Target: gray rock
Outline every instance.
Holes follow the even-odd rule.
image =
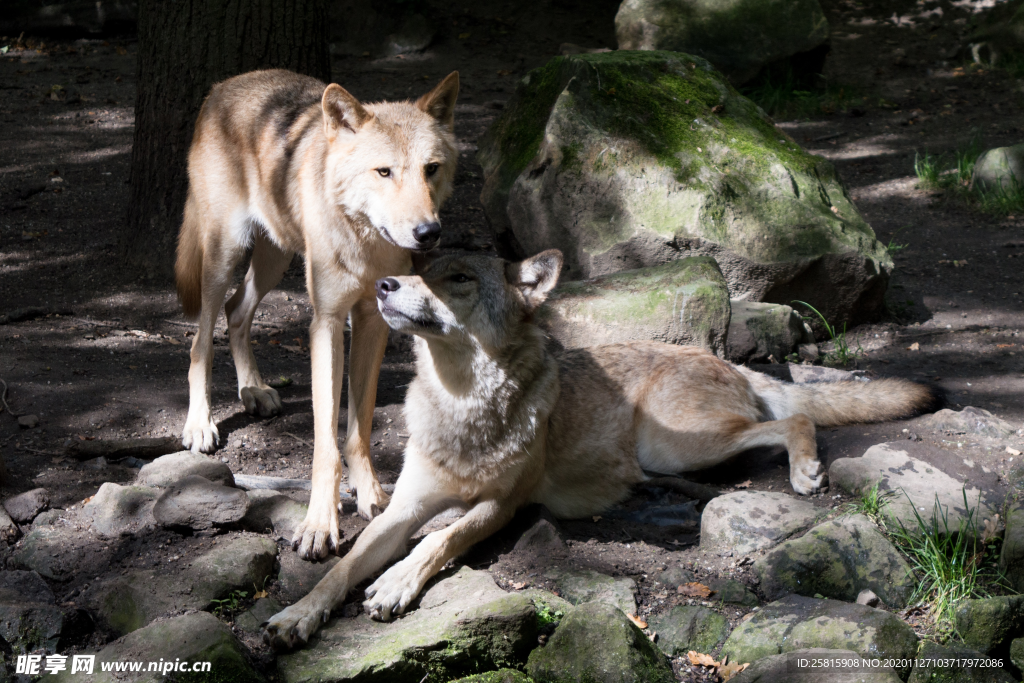
[[[591,570],[575,570],[553,567],[544,572],[544,577],[553,580],[560,594],[574,604],[597,602],[602,602],[616,607],[626,614],[636,615],[636,582],[630,577],[613,577]]]
[[[70,0],[59,2],[48,0],[9,0],[5,5],[5,10],[0,19],[0,32],[11,34],[25,30],[30,35],[58,35],[64,37],[70,34],[82,35],[133,31],[137,14],[137,2],[130,0],[104,0],[98,4],[95,0]]]
[[[878,594],[886,604],[901,607],[905,605],[917,586],[913,571],[897,550],[867,517],[857,514],[829,520],[813,528],[800,538],[789,539],[755,561],[754,568],[761,580],[760,588],[767,600],[774,600],[790,593],[808,596],[820,595],[846,601],[856,601],[860,592],[867,589]]]
[[[80,533],[70,529],[58,526],[41,526],[32,528],[16,545],[9,566],[38,572],[44,578],[60,582],[66,581],[78,570],[81,557],[87,552],[91,552],[91,547],[80,543]]]
[[[1006,524],[1000,558],[1000,569],[1005,575],[1007,581],[1017,592],[1024,592],[1024,504],[1018,504],[1009,509],[1006,518]]]
[[[51,509],[40,513],[33,521],[33,526],[52,526],[58,523],[65,511],[60,509]]]
[[[123,486],[110,482],[102,484],[99,490],[83,508],[83,513],[92,517],[91,528],[101,536],[114,537],[157,526],[153,514],[153,508],[161,493],[159,489],[143,486]]]
[[[695,581],[695,576],[693,572],[677,564],[674,564],[652,576],[655,581],[666,585],[674,589],[681,585]]]
[[[801,361],[816,362],[820,359],[820,354],[819,349],[816,343],[802,343],[798,345],[798,357]]]
[[[310,562],[302,560],[297,553],[288,548],[283,551],[279,557],[280,568],[278,575],[278,596],[287,604],[294,603],[309,593],[324,576],[340,561],[340,557],[332,556],[321,562]]]
[[[252,536],[241,536],[219,543],[217,547],[198,558],[187,567],[153,570],[138,570],[108,580],[93,587],[86,596],[87,603],[106,623],[111,630],[119,634],[129,633],[145,626],[161,615],[188,609],[208,610],[215,600],[227,598],[233,591],[243,591],[251,595],[262,588],[273,572],[278,549],[269,539]]]
[[[666,264],[601,276],[590,280],[562,282],[550,295],[545,306],[538,311],[538,322],[564,348],[575,348],[639,340],[654,340],[677,344],[701,346],[721,356],[725,355],[726,334],[729,329],[730,311],[727,285],[715,261],[707,257],[680,258]]]
[[[966,645],[985,654],[992,654],[1024,631],[1024,595],[1015,595],[962,601],[956,611],[955,622],[958,633]]]
[[[283,607],[277,600],[268,597],[258,599],[252,607],[238,616],[234,621],[237,626],[243,630],[253,633],[259,632],[263,623],[267,621],[275,614],[281,611]]]
[[[764,657],[809,648],[844,649],[869,658],[896,658],[910,662],[916,651],[918,639],[911,628],[893,614],[861,605],[791,595],[765,606],[749,620],[740,624],[733,632],[722,648],[721,655],[734,662],[754,662]],[[908,675],[911,668],[909,664],[896,669],[901,678]]]
[[[943,645],[927,640],[922,642],[921,648],[916,657],[916,663],[906,683],[1015,683],[1017,679],[1001,668],[991,666],[985,667],[970,667],[956,660],[985,659],[983,654],[962,645],[950,642]]]
[[[734,579],[724,578],[717,578],[707,582],[708,587],[715,592],[711,599],[716,603],[722,603],[732,605],[739,605],[747,607],[756,607],[759,603],[757,596],[743,583]]]
[[[711,652],[728,637],[731,630],[727,619],[722,615],[707,608],[695,606],[677,606],[664,613],[649,619],[649,629],[659,635],[655,643],[663,653],[670,657],[681,656],[692,650],[704,653]]]
[[[766,65],[789,61],[792,70],[819,73],[827,50],[829,26],[818,0],[759,0],[755,2],[708,0],[626,0],[621,4],[615,19],[619,50],[667,50],[698,55],[705,58],[726,74],[735,85],[752,80]],[[802,64],[806,60],[813,60],[811,65]]]
[[[610,605],[602,603],[591,603],[576,607],[563,619],[546,645],[533,651],[527,664],[527,673],[538,683],[669,683],[675,680],[670,667],[644,634],[621,611]]]
[[[525,597],[531,601],[536,607],[538,614],[545,612],[553,616],[560,612],[562,617],[567,614],[574,608],[573,604],[563,598],[545,590],[536,588],[530,588],[516,593]]]
[[[0,637],[11,649],[11,654],[24,654],[39,649],[51,653],[56,652],[65,621],[62,611],[54,605],[54,595],[38,573],[31,571],[1,571],[0,576]]]
[[[24,524],[30,522],[41,512],[49,507],[51,497],[45,488],[37,488],[4,500],[3,506],[13,521]]]
[[[159,457],[142,467],[137,475],[136,484],[166,488],[191,475],[198,475],[210,481],[232,487],[235,485],[233,475],[228,465],[216,459],[189,451],[181,451]]]
[[[521,672],[514,669],[501,669],[496,671],[479,674],[459,679],[453,683],[534,683],[530,678]]]
[[[1004,191],[1010,191],[1014,189],[1024,187],[1024,143],[1012,146],[996,148],[988,150],[979,157],[975,164],[972,179],[974,185],[982,190],[993,191],[1000,187]]]
[[[767,361],[770,356],[780,363],[796,349],[799,344],[813,343],[814,339],[812,331],[797,312],[787,305],[734,300],[731,303],[732,316],[729,323],[728,342],[728,358],[737,363]]]
[[[732,552],[737,557],[777,544],[795,533],[811,526],[819,511],[813,504],[782,493],[755,491],[739,491],[717,497],[708,503],[702,515],[700,545],[702,549],[716,553]]]
[[[235,523],[243,519],[248,509],[249,499],[245,491],[216,484],[197,475],[190,475],[164,491],[153,506],[153,516],[161,525],[171,527],[188,527],[194,529],[203,529]]]
[[[852,203],[831,162],[809,155],[773,125],[761,109],[737,93],[705,60],[680,53],[618,51],[557,57],[523,78],[501,116],[481,140],[479,156],[485,177],[481,200],[498,238],[527,255],[557,246],[566,257],[566,279],[577,280],[666,263],[687,256],[712,256],[719,265],[733,297],[788,304],[795,299],[809,302],[835,325],[853,321],[881,308],[892,261]]]
[[[909,530],[916,530],[919,525],[915,511],[929,527],[935,519],[942,530],[945,521],[951,532],[957,532],[966,521],[967,510],[965,504],[973,509],[973,524],[979,528],[996,513],[997,503],[976,488],[966,486],[928,463],[911,457],[896,444],[883,443],[870,447],[861,458],[838,458],[829,468],[829,483],[855,495],[861,495],[877,484],[880,492],[893,492],[882,500],[881,507],[882,514],[901,523]]]
[[[110,643],[96,654],[96,665],[92,676],[87,679],[95,683],[122,683],[127,680],[136,683],[161,683],[170,679],[165,673],[145,671],[135,674],[101,672],[99,662],[123,661],[210,662],[210,674],[186,680],[263,681],[264,677],[252,667],[243,647],[234,636],[229,626],[207,612],[197,612],[160,621],[131,633]],[[83,678],[82,674],[70,674],[70,667],[53,678],[54,682],[75,683]]]
[[[974,434],[996,438],[1004,438],[1012,436],[1016,433],[1016,428],[1011,424],[995,416],[986,410],[968,406],[959,411],[948,409],[942,409],[932,414],[923,416],[914,421],[917,426],[927,429],[958,434]]]
[[[411,14],[403,20],[395,32],[387,35],[384,41],[383,50],[384,54],[390,56],[420,52],[424,50],[433,42],[436,32],[434,26],[421,14]]]
[[[4,509],[0,505],[0,540],[9,543],[13,542],[20,534],[20,530]]]
[[[1024,671],[1024,637],[1014,639],[1011,643],[1009,651],[1010,659],[1011,663],[1019,670]]]
[[[462,568],[458,572],[441,577],[424,591],[417,606],[401,618],[389,623],[373,622],[364,613],[352,618],[336,618],[322,628],[306,648],[277,657],[278,678],[286,683],[313,681],[336,683],[343,681],[419,681],[430,672],[443,671],[446,679],[523,662],[531,649],[536,646],[537,630],[535,610],[530,600],[519,594],[509,594],[499,589],[488,573]]]
[[[556,527],[549,519],[540,518],[524,532],[517,541],[514,547],[514,551],[526,553],[540,554],[564,551],[565,545]]]
[[[21,428],[29,429],[37,427],[40,423],[38,416],[31,414],[29,415],[22,415],[17,418],[18,423]]]
[[[248,510],[239,524],[244,528],[258,532],[272,532],[274,538],[290,542],[298,525],[305,519],[308,507],[276,491],[261,489],[246,491],[249,502]]]
[[[859,655],[849,650],[842,650],[818,648],[808,648],[762,658],[753,663],[745,670],[730,680],[733,683],[820,683],[824,681],[831,683],[900,683],[901,678],[894,670],[877,667],[831,667],[826,671],[821,668],[813,668],[808,663],[817,660],[845,660],[849,661],[859,659]]]
[[[862,589],[857,596],[856,603],[870,607],[878,607],[881,602],[879,596],[869,589]]]

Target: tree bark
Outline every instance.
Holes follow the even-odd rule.
[[[168,279],[173,271],[174,250],[187,190],[187,157],[196,116],[212,84],[243,72],[264,68],[285,68],[330,82],[327,0],[141,0],[139,4],[138,33],[137,95],[130,181],[131,201],[120,244],[121,256],[127,266],[148,278]]]

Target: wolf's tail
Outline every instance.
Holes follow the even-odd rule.
[[[798,414],[808,415],[818,427],[828,427],[859,423],[877,422],[904,417],[917,413],[930,412],[941,408],[945,400],[939,388],[899,379],[884,379],[868,382],[846,381],[798,384],[787,383],[749,369],[740,367],[741,371],[752,384],[756,393],[765,402],[768,419],[782,419]]]
[[[197,208],[190,192],[185,204],[184,217],[179,234],[175,269],[177,293],[185,318],[195,318],[200,313],[202,294],[203,248]]]

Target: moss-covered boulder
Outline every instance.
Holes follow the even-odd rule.
[[[1011,507],[1006,516],[1006,524],[1000,558],[1000,569],[1004,574],[1008,583],[1018,592],[1024,592],[1024,504],[1019,503]]]
[[[75,683],[84,679],[96,683],[151,683],[175,681],[194,683],[256,683],[266,680],[251,664],[244,648],[234,636],[229,626],[208,613],[198,612],[157,622],[113,642],[95,654],[93,674],[71,673],[71,658],[66,670],[55,676],[44,676],[46,680],[67,683]],[[183,664],[190,668],[196,664],[210,663],[207,671],[148,671],[148,663],[140,673],[113,672],[103,671],[100,664],[131,661],[152,662],[166,662],[168,666]]]
[[[718,261],[733,297],[788,304],[795,299],[808,301],[834,323],[861,318],[880,308],[893,262],[857,210],[829,161],[810,155],[774,125],[759,107],[741,95],[704,59],[674,52],[621,51],[558,57],[523,78],[505,111],[481,140],[479,157],[486,177],[481,199],[500,240],[526,255],[557,246],[566,255],[567,279],[579,279],[662,264],[688,255],[711,255]]]
[[[748,607],[755,607],[760,603],[757,597],[750,588],[740,581],[727,578],[717,578],[707,582],[708,587],[713,591],[713,600],[717,603],[722,603],[728,605],[738,605]]]
[[[955,617],[957,631],[966,645],[986,654],[993,654],[1008,646],[1011,640],[1024,632],[1024,595],[1015,595],[963,601],[957,610]]]
[[[857,604],[851,604],[828,599],[817,599],[792,595],[767,605],[750,619],[738,626],[723,646],[721,654],[734,662],[754,662],[764,657],[807,648],[820,648],[849,650],[868,658],[892,658],[904,660],[907,664],[897,669],[902,679],[910,673],[910,662],[916,651],[918,639],[913,630],[894,614]]]
[[[827,521],[814,527],[801,537],[787,540],[756,561],[754,567],[761,580],[760,587],[766,599],[773,600],[790,593],[811,596],[818,594],[831,598],[854,602],[861,590],[870,589],[888,606],[903,607],[916,587],[916,581],[911,568],[895,548],[867,517],[857,514]]]
[[[505,668],[500,670],[478,674],[459,679],[452,683],[534,683],[527,675],[517,670]]]
[[[702,514],[700,543],[701,549],[715,553],[733,552],[737,557],[773,546],[796,533],[812,526],[820,510],[808,501],[777,492],[749,491],[738,491],[716,497],[707,504]]]
[[[620,610],[603,603],[589,603],[576,608],[564,618],[545,646],[531,652],[527,665],[527,672],[538,683],[670,683],[675,680],[671,668],[663,656],[648,639]]]
[[[828,50],[829,26],[818,0],[623,0],[615,19],[619,50],[666,50],[690,53],[704,57],[727,75],[734,84],[741,84],[753,78],[766,66],[789,62],[787,66],[801,73],[819,74]]]
[[[423,593],[416,607],[400,618],[388,623],[373,621],[364,614],[351,618],[336,618],[314,635],[307,648],[279,656],[277,662],[278,678],[286,683],[313,682],[317,683],[416,681],[439,683],[463,676],[524,664],[530,650],[537,645],[537,618],[533,603],[526,596],[502,591],[487,572],[462,568],[454,574],[446,573]]]
[[[1013,683],[1017,680],[1004,669],[993,666],[970,666],[966,660],[986,660],[983,654],[962,645],[950,642],[942,646],[932,641],[923,641],[917,655],[914,667],[906,683]]]
[[[1014,667],[1021,671],[1024,671],[1024,637],[1017,638],[1012,641],[1009,649],[1010,661]]]
[[[842,660],[849,662],[859,660],[859,655],[852,651],[818,648],[809,648],[766,657],[755,662],[735,677],[730,679],[731,683],[821,683],[825,681],[829,683],[900,683],[901,679],[893,669],[870,666],[842,666]],[[813,662],[821,662],[828,659],[832,664],[839,660],[841,666],[830,666],[826,671],[820,664],[814,667]]]
[[[728,288],[718,265],[709,257],[682,258],[663,265],[621,272],[583,281],[564,281],[554,290],[538,313],[538,321],[562,347],[573,348],[640,340],[655,340],[670,343],[702,346],[722,357],[726,351],[726,338],[730,323],[730,306]]]
[[[731,630],[727,619],[721,614],[710,609],[697,606],[676,606],[668,611],[649,620],[650,629],[658,634],[657,645],[660,650],[670,657],[685,655],[689,651],[710,652],[727,638]]]
[[[733,299],[730,303],[731,313],[728,335],[727,358],[736,363],[768,361],[770,357],[780,363],[803,343],[814,343],[813,330],[794,309],[784,304],[773,304]]]
[[[66,619],[60,608],[54,604],[54,595],[38,573],[31,571],[1,571],[0,576],[0,640],[11,655],[25,654],[39,649],[51,654],[56,651]]]
[[[981,189],[990,191],[995,190],[1011,191],[1019,187],[1024,187],[1024,143],[1013,146],[996,148],[988,150],[979,157],[975,165],[972,178],[974,185]],[[1022,16],[1022,27],[1024,27],[1024,16]]]
[[[636,582],[630,577],[614,577],[591,570],[575,570],[553,567],[544,572],[544,577],[554,581],[559,593],[574,604],[600,602],[614,606],[626,614],[636,614]]]

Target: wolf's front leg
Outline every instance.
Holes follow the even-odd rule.
[[[428,580],[435,575],[450,560],[465,552],[474,544],[485,539],[503,527],[514,515],[516,507],[511,501],[484,500],[472,507],[466,515],[445,529],[433,532],[424,538],[405,559],[395,564],[366,589],[365,609],[372,618],[380,620],[390,620],[393,615],[402,614],[408,606],[419,594]]]
[[[343,370],[344,348],[343,334],[345,314],[320,316],[315,312],[310,331],[310,343],[312,374],[312,398],[314,417],[314,447],[310,502],[306,517],[296,530],[292,539],[292,545],[303,559],[312,560],[322,559],[340,546],[338,523],[339,489],[342,476],[341,456],[337,446],[337,426]]]
[[[425,521],[451,504],[435,492],[438,486],[428,481],[428,486],[416,487],[424,492],[422,498],[399,495],[398,490],[393,502],[383,514],[375,518],[360,535],[352,549],[317,585],[310,593],[298,602],[272,617],[263,627],[263,640],[277,650],[286,650],[305,644],[320,625],[328,620],[331,610],[343,601],[349,589],[378,570],[400,551],[404,550],[405,543]]]

